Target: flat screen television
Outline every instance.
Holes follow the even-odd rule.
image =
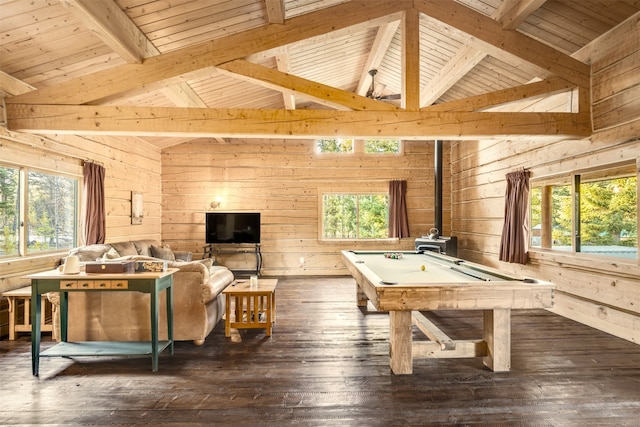
[[[206,212],[206,244],[236,243],[250,243],[255,244],[260,243],[260,213],[250,212],[233,213],[213,212]]]

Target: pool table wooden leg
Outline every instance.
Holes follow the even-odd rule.
[[[358,307],[367,307],[368,303],[368,299],[366,295],[360,285],[356,283],[357,303]]]
[[[390,366],[394,374],[411,374],[413,362],[412,347],[412,311],[389,311],[390,325]]]
[[[487,347],[487,356],[484,357],[483,361],[486,366],[495,372],[505,372],[510,371],[511,355],[511,309],[494,309],[484,311],[484,337]]]

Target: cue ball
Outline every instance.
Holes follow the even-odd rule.
[[[421,268],[422,271],[425,271],[426,269],[425,265],[422,265]]]

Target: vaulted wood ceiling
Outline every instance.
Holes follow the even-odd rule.
[[[640,10],[639,0],[163,0],[0,0],[0,90],[4,92],[8,129],[39,134],[140,135],[162,148],[195,137],[240,137],[395,136],[406,138],[431,138],[462,139],[530,135],[582,137],[590,135],[588,54],[591,42]],[[402,94],[399,101],[371,99],[365,96],[371,85],[371,69],[377,69],[375,95]],[[557,110],[536,111],[536,100],[563,97]],[[524,97],[532,100],[525,109],[508,105]]]

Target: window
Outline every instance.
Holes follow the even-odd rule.
[[[316,144],[319,153],[349,153],[353,152],[354,143],[352,139],[317,139]]]
[[[638,255],[637,222],[637,179],[634,163],[600,170],[577,173],[570,177],[558,178],[532,184],[531,194],[531,246],[558,250],[635,259]]]
[[[77,245],[78,179],[22,168],[0,166],[0,225],[2,229],[0,236],[0,256],[14,256],[69,249]]]
[[[388,213],[389,203],[388,194],[323,194],[322,199],[322,238],[327,239],[382,239],[388,237]]]
[[[334,139],[326,138],[326,139],[316,139],[316,148],[318,153],[343,153],[388,154],[401,154],[402,150],[401,140],[395,139],[371,139],[359,140],[335,138]]]
[[[400,140],[396,139],[366,139],[365,142],[365,153],[391,153],[396,154],[400,153]]]
[[[0,235],[0,256],[13,255],[17,255],[18,251],[19,207],[19,170],[14,168],[0,167],[0,225],[2,233]]]

